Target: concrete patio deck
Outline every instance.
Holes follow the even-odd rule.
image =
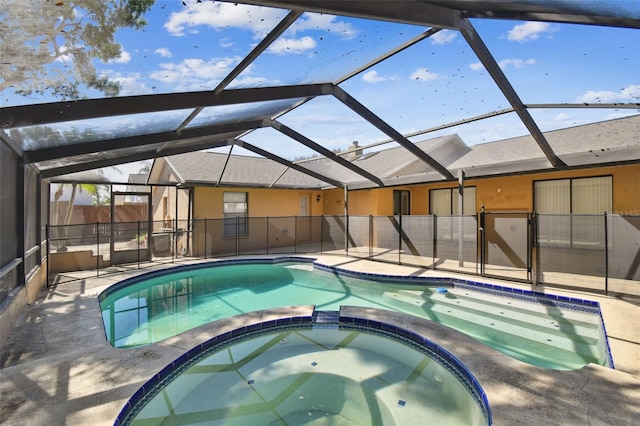
[[[291,316],[291,312],[307,312],[313,308],[308,306],[260,311],[215,322],[152,345],[133,349],[115,349],[105,339],[97,294],[117,281],[150,270],[143,269],[96,277],[85,272],[76,274],[77,280],[62,283],[41,292],[36,302],[23,312],[7,343],[0,351],[0,423],[11,425],[91,425],[110,425],[131,395],[154,374],[196,344],[249,321]],[[495,425],[571,425],[578,424],[601,425],[636,425],[640,416],[640,298],[633,295],[606,296],[538,287],[534,290],[595,300],[600,303],[616,369],[590,365],[575,371],[547,370],[522,363],[498,352],[450,328],[417,318],[385,311],[359,308],[358,315],[378,319],[411,329],[446,348],[467,365],[487,393]],[[337,256],[313,255],[321,263],[351,270],[403,275],[451,276],[455,274]],[[502,285],[531,288],[523,284],[493,281]],[[491,281],[465,275],[461,277],[478,281]]]

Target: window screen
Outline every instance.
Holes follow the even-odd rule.
[[[459,205],[458,188],[448,188],[446,189],[442,189],[430,190],[430,213],[437,215],[459,215]],[[463,215],[472,215],[476,213],[476,187],[464,187],[463,191]]]
[[[247,223],[248,205],[246,192],[224,192],[223,199],[224,236],[248,235]]]
[[[534,204],[536,212],[543,214],[602,214],[606,211],[612,211],[612,176],[583,178],[541,181],[534,182]]]
[[[601,214],[612,211],[612,179],[610,175],[605,177],[599,177],[584,179],[576,179],[572,180],[572,213],[577,214]]]
[[[534,187],[534,201],[535,209],[538,213],[545,214],[561,214],[570,213],[571,209],[570,196],[571,192],[570,185],[570,180],[555,180],[535,182]]]

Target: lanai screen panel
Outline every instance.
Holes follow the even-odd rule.
[[[90,142],[171,131],[175,130],[188,116],[191,110],[184,110],[166,111],[138,114],[120,115],[82,120],[68,121],[35,126],[31,126],[9,129],[8,134],[17,142],[21,144],[23,150],[30,151],[55,146],[68,146]]]
[[[220,82],[250,51],[255,43],[271,30],[287,14],[289,10],[223,2],[189,0],[184,2],[172,1],[153,2],[150,8],[142,17],[146,23],[139,31],[129,27],[122,28],[112,34],[121,47],[119,55],[107,60],[89,58],[99,77],[107,77],[121,86],[118,95],[123,96],[213,90]],[[57,80],[57,76],[69,76],[71,82],[79,84],[80,96],[84,98],[102,98],[106,94],[90,88],[73,73],[75,50],[87,50],[96,46],[96,50],[109,42],[110,31],[92,31],[90,40],[72,38],[88,23],[99,27],[98,19],[107,22],[106,16],[95,16],[76,2],[62,2],[3,0],[0,18],[3,22],[3,37],[10,41],[2,53],[11,57],[10,65],[20,76],[20,84],[10,81],[7,89],[1,91],[3,105],[23,105],[57,100],[50,89]],[[95,10],[126,16],[127,12],[124,8],[128,2],[110,2]],[[9,79],[8,65],[3,54],[2,76]],[[15,95],[13,88],[22,91],[22,95]],[[52,58],[43,63],[42,57]]]
[[[371,141],[378,141],[389,137],[331,95],[315,98],[296,109],[279,118],[279,121],[328,149],[337,152],[346,151],[357,140],[362,146]]]
[[[539,22],[473,20],[477,30],[495,56],[501,68],[525,104],[560,103],[599,104],[617,102],[634,102],[632,86],[638,84],[638,68],[640,64],[640,56],[636,47],[640,44],[640,32],[636,29]]]
[[[153,158],[156,153],[160,152],[167,147],[167,143],[159,143],[155,144],[116,149],[102,152],[91,153],[34,163],[41,170],[45,170],[71,166],[81,166],[85,163],[113,160],[122,160],[118,163],[124,163],[136,156],[140,156],[144,159]],[[204,137],[199,139],[191,140],[175,141],[171,143],[174,148],[182,146],[186,148],[190,145],[199,142],[207,142],[212,137]],[[217,139],[209,143],[212,147],[217,144]],[[225,144],[224,141],[219,144]],[[95,168],[101,167],[97,165]],[[234,135],[227,135],[232,137]]]
[[[509,103],[496,84],[487,73],[475,70],[479,60],[458,31],[450,30],[442,30],[437,33],[409,47],[363,73],[341,84],[344,89],[401,133],[406,134],[420,130],[435,127],[441,124],[467,119],[510,107]],[[483,130],[482,123],[475,123],[474,126]]]
[[[331,82],[335,81],[382,55],[415,36],[425,31],[423,27],[387,22],[307,12],[302,14],[267,50],[260,55],[250,68],[244,71],[229,87],[249,87],[269,85],[297,84]]]
[[[261,119],[267,119],[282,112],[286,111],[292,107],[301,100],[299,97],[285,100],[257,102],[228,105],[206,107],[185,127],[186,129],[210,125],[233,123]]]
[[[15,183],[20,181],[19,177],[21,172],[19,165],[19,159],[6,147],[4,143],[0,143],[0,177],[3,183],[11,182],[11,185],[3,184],[0,188],[0,236],[0,268],[3,268],[13,263],[20,257],[18,243],[18,235],[21,234],[19,225],[21,221],[19,217],[22,213],[17,207],[21,204],[18,199],[20,191]],[[4,300],[19,283],[17,269],[14,267],[8,271],[2,270],[3,274],[0,274],[0,303]]]
[[[529,111],[543,102],[568,102],[595,99],[596,103],[617,99],[628,104],[637,100],[638,34],[634,19],[640,16],[635,2],[608,2],[588,1],[572,4],[523,1],[511,6],[499,1],[401,2],[408,10],[439,9],[441,13],[402,17],[402,10],[386,9],[382,2],[359,3],[363,13],[379,14],[379,20],[305,12],[226,88],[279,86],[308,82],[334,82],[402,134],[461,120],[471,120],[501,108],[509,108],[495,83],[483,70],[464,38],[456,30],[443,30],[375,65],[370,62],[428,30],[428,26],[393,23],[393,19],[455,26],[463,16],[489,16],[502,19],[471,18],[471,22]],[[189,0],[184,2],[157,2],[143,15],[147,23],[143,29],[123,28],[113,34],[120,47],[110,58],[89,58],[96,75],[120,86],[117,96],[142,95],[210,90],[223,88],[218,85],[291,12],[286,9],[253,6],[239,3]],[[3,106],[59,101],[52,84],[37,84],[60,75],[72,76],[70,84],[76,84],[81,98],[95,99],[115,95],[88,87],[90,79],[67,73],[83,62],[76,58],[92,49],[90,44],[67,42],[77,20],[94,24],[101,20],[70,2],[25,2],[6,0],[0,13],[6,25],[4,50],[11,60],[0,63],[5,81],[14,78],[15,65],[25,70],[24,86],[14,80],[0,87]],[[174,131],[194,109],[159,113],[149,113],[7,129],[9,136],[26,152],[56,146],[64,147],[124,137]],[[386,138],[365,130],[374,126],[335,121],[332,130],[316,126],[324,119],[344,119],[343,113],[327,115],[309,114],[306,103],[298,109],[311,118],[303,128],[291,127],[330,149],[347,146],[356,139],[363,145]],[[533,118],[542,131],[636,111],[628,106],[625,110],[583,110],[552,112],[554,108],[542,108]],[[216,106],[199,113],[186,129],[219,123],[232,123],[238,119],[271,117],[294,105],[293,100],[270,105],[248,105],[239,116],[233,108],[223,118]],[[492,126],[483,120],[468,126],[468,135],[493,134],[499,139],[531,131],[504,121]],[[628,25],[634,29],[513,20],[538,18],[563,19],[557,13],[586,24],[612,18],[606,25]],[[135,149],[128,159],[110,153],[103,158],[123,162],[159,151]],[[93,163],[98,157],[69,149],[74,159],[65,164]],[[30,56],[35,50],[52,54],[47,63],[38,63],[44,57]],[[52,158],[53,163],[29,159],[49,168],[62,164],[61,160]],[[350,5],[327,2],[328,7],[351,9]],[[416,83],[399,88],[398,81]],[[467,144],[478,143],[462,135]],[[178,146],[189,148],[189,143],[178,142]],[[546,90],[551,84],[562,89]],[[305,2],[291,2],[305,8]],[[112,35],[106,31],[103,41]]]
[[[287,136],[270,127],[263,127],[243,136],[241,139],[261,149],[266,150],[275,155],[292,162],[317,157],[321,155],[312,149],[307,147]],[[253,156],[258,154],[249,154]]]
[[[136,162],[125,163],[114,166],[105,167],[79,172],[55,176],[52,180],[59,182],[76,182],[99,183],[114,183],[123,184],[123,186],[113,189],[119,191],[128,191],[127,186],[130,174],[145,174],[152,161],[138,161]],[[145,187],[143,183],[139,182],[137,184],[132,183],[135,187],[135,191],[142,192],[147,192],[149,188]]]
[[[428,127],[416,132],[409,133],[409,139],[415,143],[437,137],[457,135],[461,138],[465,145],[470,146],[485,144],[499,139],[501,134],[508,134],[514,137],[527,134],[527,129],[515,112],[503,112],[506,110],[501,110],[496,112],[491,112],[479,122],[475,121],[466,122],[465,120],[457,121],[451,121],[432,127]],[[540,151],[540,155],[544,155],[532,138],[532,153]],[[518,153],[516,152],[506,153],[506,155]]]
[[[525,105],[532,107],[541,104],[542,108],[529,109],[541,130],[547,131],[600,121],[636,113],[636,109],[596,108],[553,108],[548,104],[576,104],[580,106],[637,102],[640,91],[639,84],[640,55],[637,47],[640,43],[640,32],[636,29],[554,23],[486,20],[474,20],[477,29],[496,58],[501,68]]]

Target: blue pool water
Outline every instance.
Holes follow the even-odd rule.
[[[519,360],[543,367],[557,369],[578,369],[589,363],[610,365],[604,330],[597,306],[553,300],[537,295],[510,294],[494,289],[478,289],[465,282],[448,283],[446,292],[439,291],[444,281],[431,282],[414,277],[410,280],[388,277],[387,282],[371,281],[356,277],[352,274],[334,270],[320,271],[309,262],[243,263],[231,262],[156,272],[124,281],[100,294],[100,304],[107,338],[115,347],[133,347],[157,342],[203,324],[238,314],[282,306],[315,305],[317,310],[338,310],[343,305],[370,307],[395,311],[422,317],[451,327]]]
[[[416,335],[402,337],[396,332],[354,325],[298,322],[293,324],[271,326],[252,332],[241,330],[239,335],[231,338],[206,342],[174,362],[140,388],[127,404],[116,421],[117,425],[209,424],[248,425],[396,425],[425,424],[475,426],[491,424],[491,415],[486,396],[479,384],[460,362],[437,345]]]

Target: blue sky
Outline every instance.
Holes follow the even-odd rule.
[[[120,57],[107,63],[95,62],[98,71],[121,83],[121,95],[131,95],[213,89],[289,11],[218,2],[158,0],[146,17],[148,23],[143,31],[118,30],[116,38],[123,48]],[[524,103],[640,102],[640,32],[636,30],[534,22],[483,20],[471,20]],[[344,83],[340,86],[401,133],[413,132],[499,110],[510,106],[459,33],[444,30]],[[385,52],[423,32],[426,28],[315,14],[304,14],[279,40],[232,83],[230,87],[251,87],[333,81]],[[353,140],[365,145],[388,138],[335,99],[325,97],[311,101],[279,119],[297,131],[330,149],[346,148]],[[417,137],[413,141],[456,132],[470,145],[522,135],[527,131],[514,113]],[[638,113],[636,109],[618,110],[539,109],[530,111],[543,131],[583,124]],[[265,129],[246,135],[245,140],[288,158],[313,153],[273,130]],[[240,116],[250,109],[236,109],[232,113]],[[205,117],[215,117],[220,111],[209,111]],[[52,99],[28,99],[33,103]]]

